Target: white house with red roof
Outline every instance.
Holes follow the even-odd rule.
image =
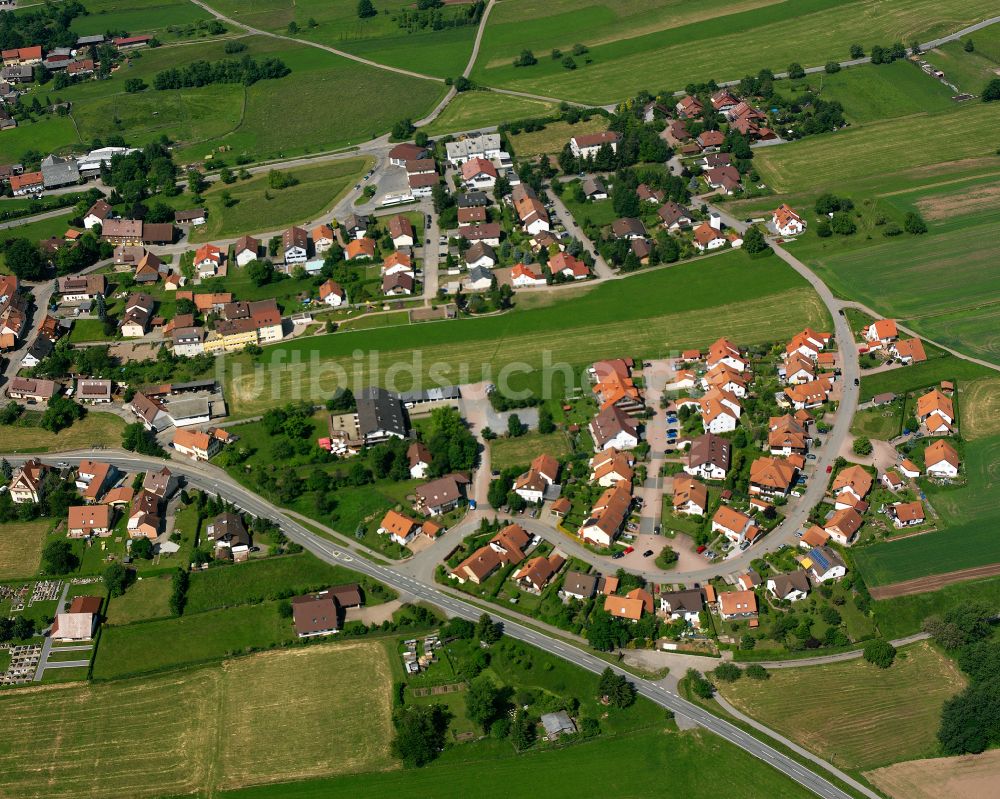
[[[613,152],[617,152],[617,146],[619,135],[614,130],[572,137],[570,141],[570,147],[574,156],[580,158],[595,157],[603,145],[607,144]]]
[[[792,209],[786,204],[781,204],[772,214],[772,224],[778,233],[783,236],[793,236],[801,234],[805,229],[806,225],[805,221]]]
[[[483,158],[473,158],[462,164],[461,171],[463,182],[468,189],[484,189],[491,188],[495,185],[498,174],[494,165],[489,161]]]
[[[722,247],[726,244],[727,238],[721,231],[713,227],[709,223],[705,222],[695,228],[693,232],[694,241],[693,242],[695,247],[702,252],[714,250]]]
[[[338,307],[346,301],[346,295],[342,287],[336,282],[331,279],[323,283],[319,289],[319,295],[320,301],[332,307]]]
[[[198,273],[199,277],[208,277],[215,276],[218,272],[222,264],[224,258],[223,251],[217,246],[210,244],[203,244],[196,252],[194,258],[194,266]]]
[[[546,279],[542,274],[523,264],[519,263],[514,266],[511,273],[511,283],[516,288],[520,288],[540,286],[545,286],[547,283]]]
[[[895,320],[889,319],[882,319],[874,322],[866,327],[862,331],[862,336],[867,343],[868,341],[870,348],[878,348],[889,344],[898,338],[898,330]]]
[[[553,274],[561,274],[574,280],[583,280],[590,276],[590,270],[586,263],[579,259],[564,252],[560,252],[550,258],[548,265]]]

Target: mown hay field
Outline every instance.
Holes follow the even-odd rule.
[[[52,519],[39,519],[25,522],[13,521],[0,524],[0,579],[7,579],[17,577],[30,577],[38,571],[42,551],[47,534],[52,526]]]
[[[931,177],[936,170],[947,171],[947,162],[993,156],[997,147],[992,131],[997,118],[997,110],[985,103],[969,103],[946,112],[884,120],[826,135],[810,137],[778,147],[762,149],[756,153],[754,163],[766,182],[777,192],[816,191],[844,192],[855,186],[881,182],[881,188],[887,188],[893,174],[918,168],[926,170],[926,177]]]
[[[936,731],[943,702],[963,688],[966,681],[954,663],[924,642],[902,649],[892,667],[884,671],[862,659],[798,668],[772,670],[767,681],[740,680],[718,686],[725,697],[738,708],[842,768],[873,768],[901,760],[929,756],[936,751]]]
[[[103,684],[9,691],[0,696],[0,710],[7,720],[0,746],[0,795],[34,799],[110,799],[175,795],[306,777],[394,768],[396,764],[389,754],[390,726],[389,663],[384,649],[376,643],[318,646],[233,660],[216,667],[178,672],[156,678]],[[137,741],[155,748],[155,753],[136,754]]]

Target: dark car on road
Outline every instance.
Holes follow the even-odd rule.
[[[649,557],[653,555],[655,551],[651,550],[647,550],[643,553],[643,557]]]

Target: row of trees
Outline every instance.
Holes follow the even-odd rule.
[[[0,48],[5,50],[27,46],[41,45],[46,52],[54,48],[75,46],[78,36],[69,29],[74,19],[87,13],[85,6],[76,0],[58,4],[43,4],[22,10],[15,14],[13,11],[0,13]]]
[[[249,56],[245,56],[237,60],[226,60],[213,63],[202,60],[195,61],[182,67],[164,70],[154,75],[153,84],[155,89],[162,90],[197,87],[215,84],[231,84],[238,83],[249,86],[261,80],[278,79],[288,75],[291,71],[281,59],[269,57],[259,61]]]
[[[938,644],[956,657],[959,666],[969,677],[969,685],[958,695],[946,701],[942,710],[938,739],[945,754],[952,755],[981,752],[1000,743],[1000,642],[992,640],[994,611],[979,602],[969,602],[954,608],[941,616],[932,616],[925,621],[924,628]]]

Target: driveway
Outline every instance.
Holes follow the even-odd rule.
[[[645,362],[650,365],[642,369],[646,406],[654,411],[654,416],[644,421],[645,437],[650,446],[650,459],[647,470],[647,479],[637,492],[637,496],[643,500],[643,510],[640,516],[640,532],[653,534],[661,518],[664,489],[664,480],[659,475],[664,462],[667,426],[665,411],[660,406],[664,386],[672,379],[673,371],[672,361],[660,359]]]
[[[556,217],[564,226],[570,235],[581,241],[585,249],[594,259],[594,271],[599,279],[606,279],[614,276],[614,271],[601,255],[599,255],[593,243],[585,234],[560,198],[553,191],[549,191],[545,193],[552,202]]]

